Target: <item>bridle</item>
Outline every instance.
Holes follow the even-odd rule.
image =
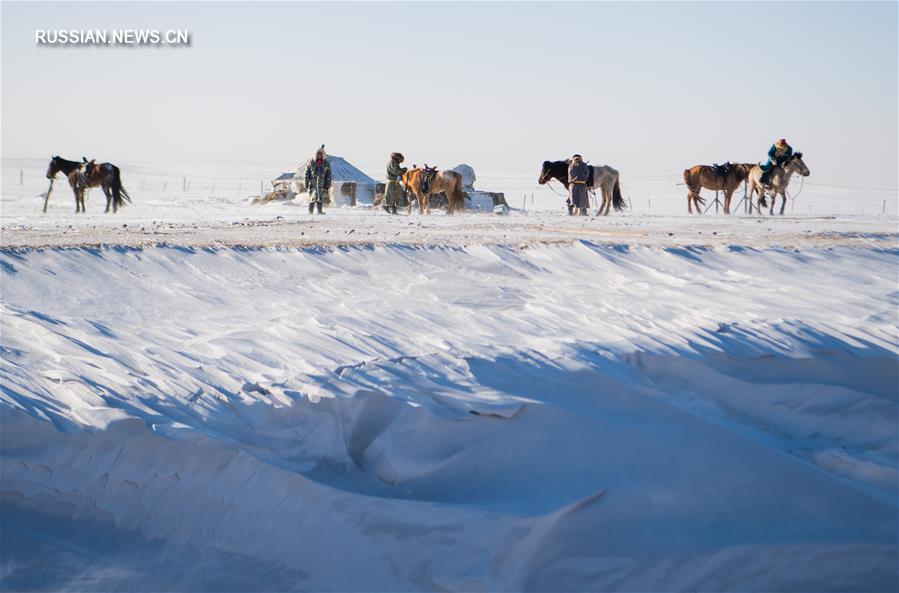
[[[555,178],[551,177],[550,178],[544,181],[542,185],[545,185],[555,194],[560,197],[562,197],[568,199],[568,196],[566,195],[561,194],[554,189],[553,186],[550,185],[550,181],[555,180]]]
[[[540,178],[537,179],[539,184],[548,186],[551,191],[555,194],[560,197],[568,198],[568,196],[559,193],[550,185],[550,181],[555,180],[555,178],[548,171],[544,174],[541,174]]]

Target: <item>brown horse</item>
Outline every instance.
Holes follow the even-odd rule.
[[[121,176],[119,168],[109,163],[96,164],[94,160],[89,161],[83,157],[82,162],[71,161],[54,155],[50,161],[46,175],[51,181],[50,186],[45,195],[44,206],[45,213],[53,186],[53,181],[57,173],[62,172],[68,179],[76,200],[76,212],[85,212],[84,195],[89,188],[100,186],[105,194],[107,201],[105,212],[109,213],[110,205],[115,213],[119,207],[131,202],[130,197],[121,182]]]
[[[419,214],[425,213],[430,215],[430,196],[444,192],[447,198],[447,214],[452,214],[457,210],[464,210],[464,195],[462,190],[463,184],[462,176],[454,171],[437,171],[436,167],[432,169],[426,165],[424,169],[417,167],[407,171],[402,176],[401,183],[406,190],[411,192],[407,213],[411,214],[412,208],[412,200],[417,199],[419,207]]]
[[[721,166],[696,165],[683,171],[684,182],[688,188],[688,212],[693,214],[692,205],[695,203],[698,215],[702,213],[702,206],[706,202],[700,196],[701,188],[724,192],[724,212],[730,215],[730,206],[733,193],[747,178],[751,169],[754,165],[750,163],[733,164],[729,163]]]

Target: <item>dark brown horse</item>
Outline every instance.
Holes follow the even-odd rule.
[[[131,200],[121,181],[121,176],[119,168],[109,163],[96,164],[94,160],[89,161],[83,157],[82,162],[72,161],[54,155],[50,161],[47,172],[47,178],[51,180],[50,186],[45,196],[44,207],[45,213],[53,185],[53,181],[57,173],[61,172],[67,177],[76,199],[76,212],[85,212],[84,195],[87,190],[92,187],[101,187],[106,197],[107,202],[105,212],[109,212],[111,206],[114,213]]]

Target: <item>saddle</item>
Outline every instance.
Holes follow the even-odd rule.
[[[94,158],[89,161],[84,157],[82,157],[85,177],[89,179],[92,173],[95,166],[96,166]]]
[[[436,176],[438,172],[437,167],[430,167],[425,163],[421,177],[421,190],[423,194],[427,195],[431,184],[433,180]]]
[[[730,173],[732,169],[732,164],[728,161],[723,164],[718,164],[716,163],[711,166],[715,174],[719,177],[727,177]]]

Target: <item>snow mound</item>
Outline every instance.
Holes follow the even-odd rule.
[[[0,250],[3,331],[0,376],[0,508],[3,586],[8,589],[277,590],[894,590],[897,584],[897,393],[896,250],[853,248],[631,247],[581,242],[554,246],[361,247],[277,249],[163,247]]]
[[[469,165],[465,164],[460,164],[448,170],[459,173],[462,177],[463,183],[463,189],[466,191],[474,191],[474,183],[476,179],[474,168]]]

